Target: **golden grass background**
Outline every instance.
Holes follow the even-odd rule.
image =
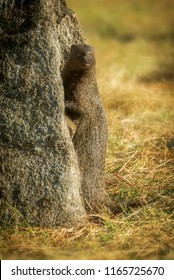
[[[109,129],[109,138],[106,165],[106,184],[107,190],[114,202],[113,213],[105,213],[101,216],[95,215],[91,216],[91,221],[81,228],[63,229],[34,228],[18,225],[11,229],[1,229],[0,242],[0,259],[138,259],[174,259],[174,133],[174,3],[170,0],[121,0],[85,0],[81,1],[67,0],[67,5],[76,12],[89,43],[95,46],[97,59],[97,76],[99,88],[107,114]]]

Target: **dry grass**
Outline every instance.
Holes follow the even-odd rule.
[[[172,26],[173,18],[170,0],[162,1],[140,1],[135,0],[129,1],[96,0],[80,1],[66,1],[77,11],[90,42],[96,47],[98,65],[97,69],[100,91],[105,105],[109,127],[109,137],[106,167],[106,184],[107,190],[113,201],[112,213],[104,213],[103,216],[93,215],[84,227],[68,229],[52,228],[54,229],[22,227],[18,225],[11,230],[1,229],[0,242],[0,258],[15,259],[174,259],[174,253],[174,104],[174,54]]]

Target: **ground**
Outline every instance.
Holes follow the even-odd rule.
[[[97,59],[97,72],[98,84],[107,115],[109,128],[109,136],[106,165],[106,183],[107,191],[113,200],[113,213],[106,212],[102,215],[92,214],[88,223],[80,228],[65,229],[53,228],[32,228],[27,225],[17,225],[12,230],[1,229],[0,240],[0,259],[174,259],[174,253],[174,34],[173,30],[174,18],[173,14],[174,6],[170,0],[163,1],[141,0],[123,0],[88,0],[80,1],[66,0],[70,7],[75,11],[79,18],[89,43],[95,46]]]

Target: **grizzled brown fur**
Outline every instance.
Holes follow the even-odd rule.
[[[62,76],[63,80],[65,99],[65,112],[66,118],[69,118],[73,122],[76,127],[76,132],[72,136],[75,150],[78,158],[80,171],[81,171],[82,183],[82,193],[85,205],[87,211],[97,211],[103,207],[105,203],[104,176],[104,169],[106,149],[107,139],[107,124],[103,106],[100,99],[96,82],[96,66],[94,50],[90,45],[72,45],[69,58],[64,68]],[[69,130],[72,131],[71,123],[68,123]]]

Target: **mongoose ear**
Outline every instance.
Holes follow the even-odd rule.
[[[70,51],[71,49],[71,51],[77,47],[77,45],[72,45]]]

